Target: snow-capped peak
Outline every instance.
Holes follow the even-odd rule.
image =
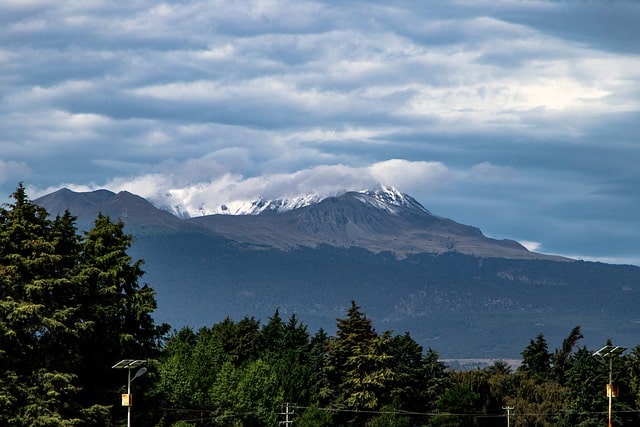
[[[358,192],[361,197],[355,196],[361,201],[372,205],[380,209],[386,210],[392,213],[397,213],[401,210],[414,209],[430,214],[431,213],[412,197],[393,187],[389,187],[381,185],[371,190],[362,190]]]
[[[430,213],[423,206],[410,196],[395,188],[380,185],[372,189],[356,191],[342,191],[332,194],[309,193],[297,196],[271,199],[259,198],[251,200],[237,199],[215,205],[202,206],[198,209],[187,209],[181,204],[174,205],[167,209],[175,215],[182,218],[215,214],[234,215],[278,214],[318,203],[327,198],[334,196],[338,197],[348,193],[363,203],[394,213],[409,209]]]
[[[237,215],[254,215],[272,213],[281,213],[313,204],[318,202],[325,198],[317,194],[312,193],[290,198],[282,198],[267,200],[261,198],[251,201],[236,201],[220,205],[216,213],[220,214]]]

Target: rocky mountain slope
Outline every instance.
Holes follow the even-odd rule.
[[[566,260],[562,258],[531,252],[515,241],[486,238],[478,228],[460,224],[452,220],[434,215],[413,198],[395,189],[381,187],[373,190],[347,192],[336,197],[319,198],[309,195],[293,200],[260,200],[249,203],[235,215],[225,214],[207,215],[181,219],[126,191],[116,194],[105,190],[83,193],[76,193],[64,188],[36,200],[53,215],[68,209],[79,218],[81,228],[89,228],[92,224],[84,219],[95,218],[99,212],[124,221],[133,234],[140,234],[155,232],[198,231],[223,237],[236,242],[281,249],[327,245],[345,248],[353,247],[362,248],[376,253],[389,251],[399,256],[415,253],[435,253],[456,252],[484,257],[496,257],[516,259],[543,259]]]
[[[131,256],[144,259],[145,280],[156,289],[159,305],[155,318],[177,327],[210,325],[229,316],[237,319],[247,315],[266,320],[277,308],[283,316],[294,313],[314,331],[321,327],[333,334],[336,317],[342,317],[353,298],[372,319],[379,330],[409,331],[422,345],[436,349],[444,358],[475,357],[516,358],[535,335],[543,332],[553,350],[575,325],[582,325],[586,345],[597,347],[611,337],[614,343],[630,347],[640,343],[640,268],[578,261],[531,252],[514,241],[489,239],[479,229],[436,216],[406,194],[382,188],[373,191],[344,193],[290,209],[266,209],[247,215],[213,215],[181,219],[132,194],[101,191],[80,194],[65,189],[36,200],[54,215],[67,208],[77,217],[80,229],[88,229],[99,212],[124,221],[128,232],[135,235]]]

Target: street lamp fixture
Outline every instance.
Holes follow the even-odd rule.
[[[600,357],[603,359],[609,358],[609,377],[607,386],[608,408],[608,427],[612,427],[612,397],[614,397],[614,391],[612,381],[612,363],[613,357],[621,355],[627,348],[625,347],[611,345],[607,345],[592,354],[595,356]]]
[[[113,369],[128,369],[127,394],[122,394],[122,406],[128,406],[127,421],[127,426],[131,427],[131,409],[132,405],[131,382],[143,375],[147,372],[146,364],[146,360],[128,359],[124,359],[112,366]],[[138,368],[133,377],[130,370]]]

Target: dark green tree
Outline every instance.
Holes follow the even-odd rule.
[[[577,345],[578,341],[583,338],[580,326],[576,326],[572,330],[567,338],[564,339],[561,347],[556,350],[552,358],[553,371],[553,375],[560,384],[564,384],[566,371],[569,367],[570,359],[571,355]]]
[[[423,366],[424,372],[422,378],[421,393],[421,397],[424,401],[426,410],[429,411],[435,409],[437,400],[447,388],[451,386],[452,382],[450,373],[448,372],[445,364],[439,360],[439,356],[437,352],[430,347],[423,358]]]
[[[559,425],[567,426],[586,426],[606,423],[605,417],[607,406],[605,394],[605,386],[608,381],[608,366],[593,356],[593,352],[584,347],[576,351],[572,358],[571,366],[566,373],[566,384],[568,391],[568,402],[567,409],[563,415]]]
[[[262,328],[259,335],[257,344],[259,348],[259,352],[264,354],[270,352],[277,353],[281,351],[284,343],[284,323],[279,313],[279,309],[277,309],[274,314]]]
[[[326,376],[326,383],[321,392],[322,404],[332,404],[339,408],[348,408],[349,391],[352,386],[347,383],[350,379],[347,374],[354,367],[346,365],[355,363],[353,358],[362,356],[364,349],[369,348],[371,342],[377,335],[371,322],[353,300],[346,317],[337,319],[337,334],[329,343],[324,371]]]
[[[447,389],[437,401],[437,409],[441,414],[433,418],[429,425],[432,426],[475,426],[478,413],[479,401],[481,397],[479,393],[475,392],[465,385],[460,382]]]
[[[109,403],[114,401],[111,390],[126,387],[126,376],[116,374],[109,368],[120,359],[156,359],[159,355],[162,342],[169,329],[169,325],[156,325],[150,315],[156,309],[155,292],[147,285],[140,286],[138,282],[143,274],[141,260],[133,261],[127,252],[132,242],[132,237],[124,233],[124,223],[112,222],[108,216],[98,215],[93,227],[86,233],[82,243],[77,278],[80,291],[78,295],[80,321],[86,326],[81,335],[80,358],[78,362],[78,372],[83,397],[88,401]]]
[[[0,209],[0,361],[3,368],[0,377],[0,425],[74,424],[79,422],[80,408],[74,403],[76,376],[71,368],[75,359],[67,357],[68,345],[72,348],[76,338],[78,323],[74,315],[78,309],[77,304],[73,299],[74,291],[70,275],[73,266],[64,255],[64,244],[69,243],[68,250],[73,254],[77,249],[72,238],[63,243],[63,235],[69,227],[73,228],[73,219],[67,214],[67,228],[61,219],[56,221],[55,228],[46,211],[29,200],[21,183],[12,195],[13,202]]]
[[[0,424],[22,426],[47,425],[106,425],[109,421],[108,408],[117,400],[119,386],[126,382],[126,376],[117,381],[110,367],[122,357],[144,358],[157,356],[166,326],[156,326],[150,316],[155,306],[154,292],[146,286],[140,288],[136,282],[142,274],[138,263],[132,263],[126,254],[131,238],[122,233],[122,224],[112,224],[106,217],[100,217],[91,231],[83,238],[78,235],[74,218],[68,211],[51,221],[47,212],[29,200],[24,187],[20,184],[12,196],[13,202],[0,208],[0,365]]]
[[[336,425],[333,419],[332,411],[320,408],[316,404],[306,408],[299,408],[304,410],[301,415],[295,418],[295,425],[298,427],[332,427]]]
[[[548,350],[548,346],[543,334],[541,332],[536,338],[536,340],[531,340],[529,345],[522,352],[523,359],[518,371],[524,372],[532,378],[541,381],[548,379],[551,372],[551,355]]]

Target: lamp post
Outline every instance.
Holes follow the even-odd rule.
[[[146,360],[124,359],[112,366],[113,369],[128,369],[127,394],[122,396],[122,406],[128,406],[127,421],[127,426],[131,427],[131,409],[132,405],[131,382],[143,375],[147,372],[146,364]],[[131,374],[131,369],[139,368],[132,378]]]
[[[609,375],[607,388],[608,404],[608,427],[612,427],[612,398],[614,393],[612,381],[612,363],[613,357],[622,354],[626,349],[625,347],[609,345],[604,346],[604,347],[593,353],[593,356],[597,356],[604,359],[608,357],[609,359]]]

